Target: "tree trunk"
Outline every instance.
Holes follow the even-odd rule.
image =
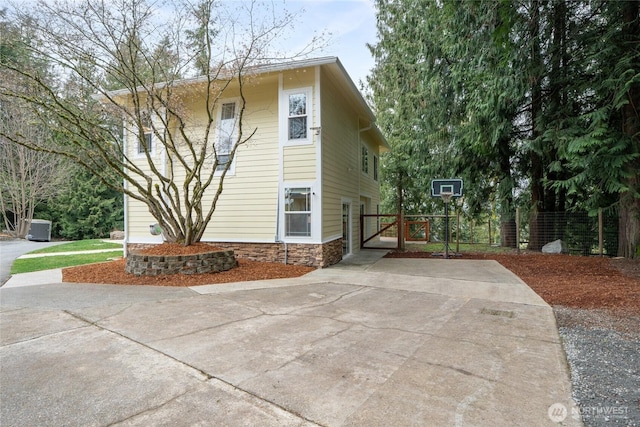
[[[404,229],[404,214],[403,216],[404,209],[403,204],[404,206],[403,187],[404,175],[402,171],[398,171],[397,194],[397,216],[398,248],[400,250],[405,250]]]
[[[625,183],[628,190],[620,193],[619,222],[618,256],[629,258],[639,257],[638,250],[640,246],[640,198],[636,195],[640,187],[640,160],[637,158],[624,166],[628,177]],[[631,139],[630,149],[631,153],[640,153],[640,141],[637,136],[640,131],[640,123],[637,109],[640,105],[640,87],[639,83],[633,83],[628,90],[628,103],[622,107],[623,132]],[[623,2],[623,39],[634,48],[640,40],[639,8],[640,0]],[[636,69],[640,66],[637,62],[634,66]]]
[[[500,242],[502,247],[517,248],[515,212],[513,193],[514,181],[511,173],[512,169],[511,158],[512,160],[512,153],[509,136],[503,136],[497,140],[501,179],[498,187],[498,191],[500,203]]]
[[[544,64],[542,62],[539,37],[540,33],[539,23],[540,19],[539,12],[539,4],[538,0],[533,0],[531,4],[531,18],[529,24],[529,36],[531,45],[530,84],[531,97],[530,124],[532,129],[531,140],[532,145],[538,143],[539,136],[538,122],[542,112],[542,77]],[[545,242],[542,241],[543,217],[538,214],[544,210],[544,186],[543,182],[544,174],[543,158],[540,152],[536,151],[536,147],[530,147],[530,163],[531,193],[528,249],[539,250]]]

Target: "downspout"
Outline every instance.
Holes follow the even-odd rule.
[[[288,249],[287,242],[281,239],[280,221],[281,209],[280,197],[282,193],[283,187],[283,146],[278,139],[279,159],[278,169],[279,167],[278,176],[278,191],[276,199],[277,206],[276,227],[276,233],[275,240],[276,244],[284,244],[284,264],[286,265],[288,261]],[[281,71],[278,76],[278,94],[279,98],[278,102],[278,106],[280,106],[283,87],[283,75]],[[281,112],[279,110],[278,115],[278,120],[281,120],[280,116]],[[279,126],[280,131],[282,130],[280,124]]]
[[[124,227],[123,252],[123,257],[127,258],[128,240],[128,196],[123,192]],[[127,137],[128,139],[126,121],[124,120],[123,133],[123,154],[127,157],[127,148],[128,150]],[[126,191],[128,187],[127,181],[123,178],[123,187]]]
[[[288,259],[288,251],[287,242],[280,239],[280,191],[278,191],[277,202],[277,209],[276,226],[276,230],[275,241],[278,245],[278,243],[284,244],[284,263],[286,266]]]

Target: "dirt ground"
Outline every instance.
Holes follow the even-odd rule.
[[[640,260],[634,260],[562,255],[549,255],[537,253],[509,254],[465,254],[442,262],[455,262],[459,259],[494,259],[517,275],[548,303],[553,306],[559,305],[574,308],[605,309],[623,316],[640,316]],[[124,273],[124,260],[63,269],[63,278],[65,282],[175,286],[190,286],[278,278],[297,277],[312,271],[313,267],[297,266],[244,260],[240,259],[238,267],[226,272],[196,275],[140,276]],[[169,246],[165,244],[147,251],[156,254],[179,253],[197,253],[211,246],[195,246],[185,248],[179,245]],[[391,252],[386,257],[431,257],[430,253],[418,252]]]

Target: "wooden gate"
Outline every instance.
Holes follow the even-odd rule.
[[[395,214],[360,214],[360,249],[398,249],[400,243],[398,238],[397,227],[399,215]]]
[[[429,242],[429,221],[408,221],[408,220],[404,222],[405,241],[413,242],[418,241]]]

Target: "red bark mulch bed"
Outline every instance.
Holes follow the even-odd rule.
[[[624,315],[640,316],[640,260],[634,260],[533,253],[514,254],[494,253],[464,253],[460,258],[456,257],[442,262],[455,262],[459,259],[489,259],[496,260],[522,279],[549,304],[588,309],[600,308],[616,311]],[[124,260],[67,268],[63,269],[63,281],[68,282],[169,286],[188,286],[281,278],[299,277],[315,269],[311,267],[252,261],[239,259],[239,267],[224,272],[193,275],[138,276],[124,273]],[[188,246],[162,244],[143,252],[150,254],[163,255],[192,254],[212,249],[210,245],[200,244]],[[391,252],[386,257],[416,258],[431,257],[431,253],[419,252]]]
[[[137,276],[125,272],[125,259],[114,261],[67,268],[62,270],[64,282],[136,285],[169,286],[176,286],[183,287],[234,282],[297,277],[313,271],[314,267],[291,265],[286,265],[279,263],[260,262],[238,259],[238,267],[222,272],[190,275],[178,274],[155,276]],[[154,247],[135,252],[150,255],[188,255],[206,252],[215,249],[219,249],[203,243],[194,244],[186,247],[178,244],[165,243]]]

